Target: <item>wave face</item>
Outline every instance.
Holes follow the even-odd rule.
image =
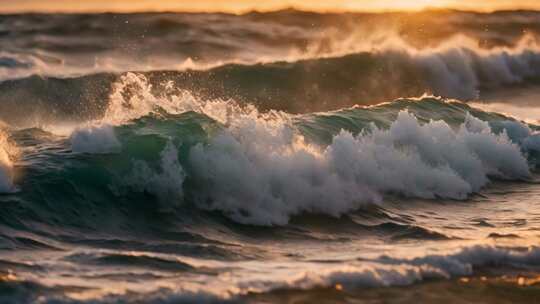
[[[522,11],[483,14],[452,11],[370,14],[319,14],[289,10],[269,13],[227,14],[168,14],[22,15],[0,17],[0,246],[0,303],[286,303],[304,299],[308,302],[386,301],[395,300],[395,294],[427,304],[435,293],[445,302],[477,302],[479,292],[489,300],[520,303],[525,292],[538,292],[540,210],[537,169],[540,158],[540,137],[536,103],[539,70],[538,13]]]

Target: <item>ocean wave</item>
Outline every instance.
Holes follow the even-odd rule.
[[[401,39],[390,36],[386,42],[341,54],[288,61],[281,60],[265,63],[245,64],[231,63],[204,70],[162,70],[141,72],[151,85],[152,95],[167,95],[172,90],[187,90],[204,99],[232,99],[245,103],[252,103],[262,110],[282,110],[299,113],[334,110],[358,104],[372,104],[405,96],[419,96],[425,93],[466,101],[479,99],[483,93],[505,88],[537,83],[540,75],[540,52],[535,39],[527,35],[513,47],[479,48],[477,42],[465,37],[456,37],[436,47],[421,49],[412,48]],[[2,81],[0,87],[4,93],[0,98],[2,114],[0,118],[12,123],[32,120],[30,122],[90,119],[101,116],[107,107],[108,97],[116,91],[116,87],[127,74],[104,73],[85,76],[62,78],[32,76],[16,80]]]
[[[388,195],[414,198],[463,200],[485,187],[492,179],[515,180],[529,180],[540,147],[535,125],[528,125],[496,113],[483,112],[459,102],[430,97],[406,99],[371,107],[356,107],[333,112],[294,115],[278,111],[260,112],[255,106],[239,104],[229,100],[204,100],[182,90],[177,94],[155,95],[146,76],[129,73],[117,84],[102,118],[75,127],[65,145],[74,153],[69,162],[63,163],[64,153],[51,154],[46,162],[59,163],[54,166],[32,167],[21,183],[21,191],[46,204],[60,204],[71,197],[82,204],[88,201],[138,201],[151,202],[156,210],[172,212],[187,206],[195,206],[200,210],[217,211],[242,224],[267,225],[286,225],[292,217],[305,213],[320,213],[337,216],[349,213],[367,204],[378,204]],[[51,194],[39,198],[34,196],[31,189],[36,187]],[[62,191],[62,199],[52,202],[48,200],[59,195],[56,191]],[[37,154],[42,164],[44,155]],[[33,175],[42,177],[34,180]]]
[[[538,13],[533,11],[497,12],[483,14],[463,11],[436,11],[412,13],[319,13],[285,10],[276,12],[254,12],[242,15],[226,14],[153,13],[137,14],[54,14],[4,15],[0,23],[2,30],[0,39],[3,43],[4,70],[0,64],[0,74],[2,78],[25,77],[32,74],[54,76],[108,72],[142,71],[214,66],[225,63],[244,63],[248,64],[285,60],[289,61],[348,53],[378,45],[388,37],[400,37],[410,45],[419,49],[440,44],[458,33],[471,37],[483,47],[513,46],[524,32],[535,35],[539,32]]]
[[[430,98],[415,101],[403,100],[375,107],[350,109],[340,112],[296,116],[281,112],[260,113],[256,108],[219,100],[205,101],[188,94],[163,97],[152,95],[148,88],[137,94],[122,94],[124,87],[120,87],[101,122],[116,123],[115,134],[109,130],[106,134],[119,142],[118,153],[127,159],[122,172],[103,172],[112,177],[107,188],[115,189],[111,195],[138,193],[154,196],[162,208],[168,209],[192,203],[201,209],[219,211],[240,223],[262,225],[284,225],[294,216],[305,212],[320,213],[338,216],[370,203],[379,203],[385,194],[416,198],[445,198],[463,200],[489,183],[490,179],[526,180],[531,176],[527,154],[537,150],[537,136],[529,126],[502,116],[475,110],[463,104]],[[326,128],[327,121],[322,120],[321,129],[336,131],[326,143],[326,136],[317,137],[317,133],[305,134],[301,131],[317,125],[317,119],[347,114],[361,124],[347,131],[339,123],[332,128]],[[109,152],[109,141],[104,141],[99,132],[85,131],[85,135],[96,134],[96,138],[85,142],[91,147],[86,152]],[[154,147],[155,155],[144,159],[133,158],[146,143],[148,136],[158,136],[160,145]],[[191,128],[203,129],[201,134],[190,140],[177,134],[186,132],[184,119],[194,117]],[[134,81],[140,87],[148,86],[143,79],[132,73],[124,79],[127,83]],[[469,110],[491,119],[490,124],[472,116]],[[76,130],[72,136],[72,148],[76,151],[78,143],[73,140],[82,130]],[[366,113],[379,118],[379,126],[375,126],[373,119]],[[436,121],[437,115],[450,121]],[[185,113],[199,112],[193,117]],[[422,117],[420,122],[414,113]]]

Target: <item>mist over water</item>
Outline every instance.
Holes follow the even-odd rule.
[[[368,14],[364,13],[322,14],[290,10],[239,15],[177,13],[58,15],[0,15],[0,303],[236,303],[293,302],[300,297],[308,302],[338,303],[376,299],[376,304],[393,298],[378,293],[396,292],[407,303],[422,300],[434,302],[433,293],[445,301],[466,303],[491,297],[502,303],[528,303],[538,292],[540,208],[537,168],[540,155],[540,137],[536,102],[540,72],[540,13],[527,11],[480,13],[449,11]],[[482,291],[491,286],[508,288],[504,295]]]

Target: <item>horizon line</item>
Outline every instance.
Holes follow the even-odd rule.
[[[309,13],[330,14],[362,13],[379,14],[405,13],[440,12],[449,11],[471,13],[482,13],[486,14],[500,12],[516,12],[521,11],[536,12],[540,12],[540,7],[525,6],[492,8],[483,8],[436,7],[438,6],[407,9],[356,9],[352,8],[348,9],[335,8],[331,9],[313,9],[290,5],[281,7],[266,9],[256,9],[222,10],[218,9],[214,10],[180,9],[173,9],[169,8],[163,9],[135,9],[131,10],[127,9],[78,9],[42,10],[38,9],[4,10],[0,9],[0,15],[48,14],[127,14],[160,13],[213,14],[245,15],[255,13],[271,13],[289,11],[293,11]]]

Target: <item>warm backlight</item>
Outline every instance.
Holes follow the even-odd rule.
[[[536,0],[320,0],[316,1],[294,0],[201,0],[194,1],[174,0],[81,0],[77,1],[69,0],[19,0],[15,1],[4,1],[0,7],[0,12],[23,12],[27,11],[48,12],[54,11],[67,12],[71,11],[86,12],[118,11],[122,12],[145,11],[207,11],[244,12],[250,10],[273,10],[291,7],[310,10],[337,11],[349,10],[372,11],[403,10],[419,10],[427,8],[448,8],[481,10],[514,9],[523,8],[540,9],[540,1]]]

